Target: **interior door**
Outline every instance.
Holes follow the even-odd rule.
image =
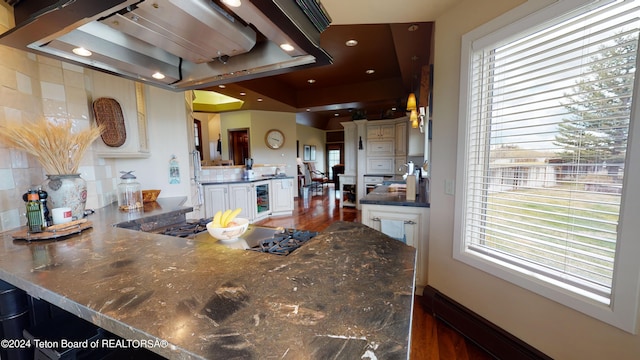
[[[249,135],[249,131],[248,127],[243,129],[238,129],[228,130],[229,138],[229,159],[232,160],[234,165],[245,165],[245,158],[250,158]]]

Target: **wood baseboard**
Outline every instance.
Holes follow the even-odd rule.
[[[430,312],[436,318],[444,322],[498,359],[543,360],[551,360],[553,359],[467,308],[430,286],[426,286],[423,291],[422,302],[426,311]]]

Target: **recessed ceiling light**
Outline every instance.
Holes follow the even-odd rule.
[[[92,52],[88,50],[83,47],[77,47],[79,48],[75,48],[71,51],[77,55],[87,57],[92,55]]]
[[[245,96],[246,94],[246,92],[240,92],[241,97],[242,96]]]
[[[339,116],[339,113],[335,113],[334,116],[337,117]]]
[[[155,72],[152,76],[154,78],[160,80],[165,78],[165,75],[159,72]]]
[[[290,52],[294,50],[294,48],[291,44],[285,43],[280,45],[280,48],[285,51]]]
[[[309,112],[312,110],[309,108],[307,108],[306,111]]]
[[[258,102],[262,102],[264,100],[262,98],[258,98],[257,100]]]
[[[309,79],[306,81],[310,84],[312,84],[316,82],[316,80],[314,79]]]
[[[346,40],[345,45],[349,47],[353,47],[357,45],[358,45],[358,41],[354,39],[351,39],[347,41]]]
[[[222,0],[223,3],[231,7],[237,7],[241,6],[241,1],[239,0]]]
[[[367,69],[365,72],[365,73],[370,75],[371,74],[375,73],[375,70],[373,69]]]
[[[222,89],[226,88],[226,85],[222,84],[218,85],[218,87]]]

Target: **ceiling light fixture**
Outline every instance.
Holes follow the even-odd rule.
[[[296,49],[292,46],[293,45],[286,43],[284,43],[280,45],[280,47],[281,49],[287,52],[291,52],[292,51]]]
[[[309,79],[306,81],[310,84],[312,84],[316,82],[316,80],[314,79]]]
[[[364,72],[369,75],[375,73],[375,70],[373,69],[368,69]]]
[[[226,85],[222,84],[218,85],[218,87],[222,89],[226,88]]]
[[[92,55],[92,52],[83,47],[73,48],[72,52],[80,56],[87,57]]]
[[[241,96],[245,96],[246,94],[246,92],[241,92],[239,93]]]
[[[354,39],[350,39],[345,42],[345,45],[349,47],[353,47],[358,45],[358,41]]]
[[[222,0],[223,3],[231,7],[237,7],[241,6],[241,0]]]
[[[165,78],[165,75],[159,72],[155,72],[152,76],[154,79],[161,80]]]

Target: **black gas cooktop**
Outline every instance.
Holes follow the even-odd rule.
[[[287,255],[294,251],[312,238],[317,235],[317,232],[279,227],[269,227],[249,225],[248,229],[240,238],[226,241],[218,241],[222,244],[228,247],[255,251],[280,255]],[[198,220],[189,220],[184,223],[173,225],[159,231],[159,233],[166,235],[190,238],[207,231],[206,225],[211,219],[200,219]]]

